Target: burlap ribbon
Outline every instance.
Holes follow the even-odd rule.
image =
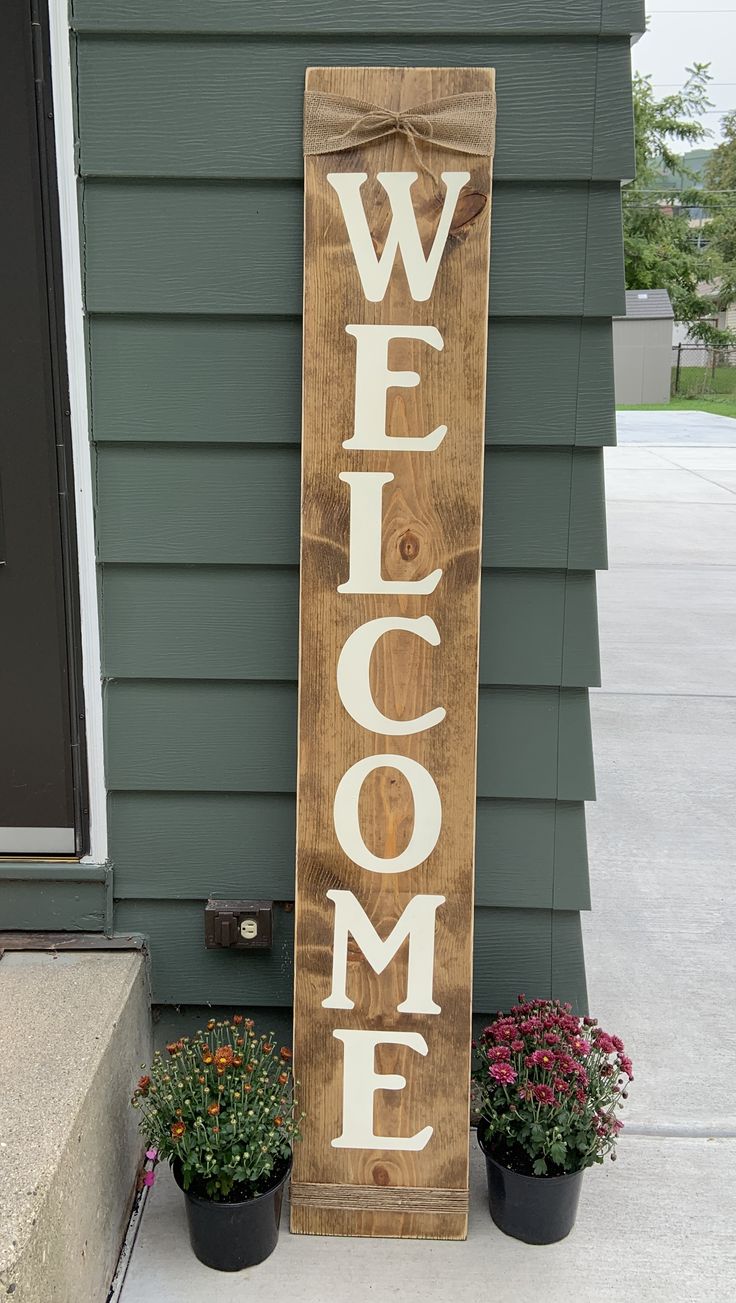
[[[348,150],[394,134],[405,135],[417,154],[417,142],[423,142],[449,150],[475,155],[492,155],[494,150],[496,103],[494,92],[469,92],[441,98],[425,104],[397,111],[372,103],[317,91],[307,91],[304,100],[304,155],[314,155]]]

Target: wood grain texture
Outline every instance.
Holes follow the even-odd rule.
[[[491,159],[423,145],[421,170],[405,137],[395,135],[352,150],[348,156],[318,155],[304,158],[304,318],[297,810],[294,1063],[309,1124],[293,1159],[296,1184],[453,1189],[463,1194],[463,1209],[375,1208],[370,1200],[333,1212],[320,1199],[291,1205],[292,1232],[457,1239],[467,1235],[468,1129],[481,528],[491,202]],[[441,835],[431,852],[405,874],[366,872],[339,845],[331,814],[342,776],[362,757],[393,752],[421,764],[441,791]],[[398,259],[380,302],[367,301],[335,191],[326,178],[333,171],[368,173],[361,196],[379,252],[387,237],[392,209],[375,173],[413,171],[412,202],[424,249],[434,240],[444,196],[438,173],[460,171],[469,177],[459,197],[432,292],[419,302]],[[396,1007],[405,996],[408,946],[380,974],[361,962],[349,962],[351,1009],[324,1010],[331,987],[334,913],[326,889],[350,891],[385,937],[415,897],[428,892],[444,897],[433,933],[433,994],[442,1012],[400,1015]],[[393,364],[421,373],[417,388],[388,391],[385,428],[416,437],[442,420],[450,428],[435,451],[346,451],[341,442],[353,428],[356,350],[344,329],[349,322],[436,327],[444,340],[441,355],[406,344]],[[428,1047],[426,1061],[399,1046],[384,1043],[375,1049],[376,1072],[401,1072],[404,1089],[372,1096],[376,1135],[409,1136],[431,1121],[432,1138],[420,1152],[384,1145],[335,1148],[333,1142],[349,1124],[343,1112],[343,1049],[333,1038],[337,1028],[419,1033]],[[437,649],[398,633],[379,642],[372,656],[371,681],[375,705],[392,719],[414,718],[439,701],[447,716],[433,728],[398,738],[367,730],[342,706],[336,683],[338,658],[349,635],[371,620],[390,615],[417,617],[430,614],[442,640]],[[400,109],[469,91],[493,91],[494,71],[481,68],[321,68],[307,69],[306,88]],[[339,592],[351,569],[351,524],[340,473],[390,472],[383,494],[381,569],[386,580],[415,582],[439,566],[443,576],[430,596]],[[386,766],[363,785],[359,806],[362,836],[373,852],[387,858],[401,853],[419,816],[409,785]],[[439,1077],[453,1084],[439,1094],[433,1085]]]
[[[115,182],[91,179],[83,187],[86,304],[89,312],[299,315],[302,306],[301,263],[302,194],[296,183]],[[494,188],[494,255],[491,274],[490,309],[492,316],[617,316],[625,312],[620,187],[618,182],[519,182],[501,182]]]
[[[115,906],[115,933],[140,933],[148,938],[151,957],[152,1000],[157,1004],[201,1004],[203,990],[209,994],[211,1003],[238,1009],[257,1009],[258,1005],[291,1008],[293,992],[293,913],[276,910],[273,951],[206,950],[202,944],[205,895],[199,900],[121,900]],[[473,1009],[485,1013],[510,1007],[521,990],[533,991],[541,997],[554,995],[579,1005],[586,995],[579,918],[576,912],[533,909],[477,908],[474,921]]]
[[[102,570],[103,670],[110,678],[297,680],[298,574],[297,568],[105,565]],[[562,571],[486,570],[481,582],[480,684],[592,686],[600,683],[595,582],[592,572]]]
[[[96,441],[298,444],[300,439],[301,323],[296,319],[110,317],[93,315],[89,323],[93,433]],[[490,320],[485,431],[487,445],[566,445],[601,446],[615,443],[611,322],[595,318],[498,318]],[[273,385],[277,368],[284,382]]]
[[[451,6],[444,0],[403,0],[400,6],[393,0],[372,0],[370,6],[346,6],[343,0],[273,0],[267,7],[253,5],[252,0],[193,0],[178,0],[175,6],[168,0],[116,0],[115,4],[102,5],[98,0],[72,0],[72,28],[77,31],[264,34],[279,33],[282,37],[312,33],[356,32],[413,35],[430,30],[444,35],[461,34],[550,33],[577,34],[616,33],[626,35],[644,31],[644,0],[554,0],[495,0],[491,6],[486,0],[465,0],[462,6]]]
[[[287,792],[295,790],[296,688],[291,684],[121,681],[108,683],[104,697],[108,744],[107,777],[110,790]],[[478,727],[478,795],[488,797],[582,800],[594,799],[588,694],[584,688],[500,687],[480,689]]]
[[[97,519],[99,553],[101,561],[218,565],[289,566],[298,563],[299,449],[270,446],[144,446],[132,445],[101,445],[97,451],[98,481]],[[594,448],[495,448],[487,452],[484,491],[483,564],[494,568],[595,569],[606,566],[605,512],[602,452]]]
[[[272,42],[211,38],[198,42],[172,35],[166,42],[85,37],[77,43],[78,103],[86,125],[81,140],[80,168],[83,176],[279,179],[300,179],[303,171],[301,148],[301,86],[304,67],[327,60],[335,65],[376,64],[436,66],[449,58],[458,66],[494,62],[499,103],[498,142],[494,162],[494,180],[617,179],[634,171],[629,36],[610,41],[510,38],[500,43],[484,34],[448,46],[430,31],[398,44],[376,36],[329,42],[306,39],[285,43],[281,35]]]
[[[428,1187],[343,1185],[302,1182],[291,1180],[289,1195],[291,1208],[302,1206],[329,1211],[415,1213],[444,1214],[457,1211],[467,1216],[469,1205],[469,1196],[467,1191],[456,1189],[433,1189]]]
[[[295,795],[267,793],[117,792],[110,793],[109,804],[110,839],[115,848],[115,893],[120,898],[190,900],[212,897],[292,900],[294,896]],[[587,909],[590,904],[583,802],[478,799],[476,814],[475,895],[479,907]]]

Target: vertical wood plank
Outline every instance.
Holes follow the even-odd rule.
[[[419,144],[423,170],[406,138],[396,134],[348,152],[306,158],[300,677],[295,1010],[295,1060],[307,1122],[295,1156],[291,1230],[304,1233],[463,1238],[466,1233],[479,590],[490,216],[491,160]],[[364,756],[398,753],[422,764],[440,789],[443,825],[433,854],[407,873],[378,873],[359,868],[340,848],[332,819],[336,788],[346,771]],[[412,195],[425,254],[431,245],[445,198],[441,172],[468,171],[429,301],[413,301],[399,256],[382,302],[366,302],[336,192],[325,178],[335,171],[368,173],[361,192],[376,251],[380,254],[390,227],[391,211],[378,171],[416,171]],[[418,893],[445,896],[436,916],[433,994],[440,1014],[396,1012],[407,993],[407,943],[378,976],[350,938],[347,987],[354,1009],[324,1009],[331,987],[334,911],[327,890],[352,891],[383,940]],[[449,431],[435,452],[343,449],[354,427],[355,341],[344,330],[349,323],[435,326],[445,340],[442,352],[417,341],[395,341],[390,345],[389,368],[419,372],[419,386],[387,391],[387,430],[393,436],[418,437],[444,423]],[[374,1070],[406,1077],[405,1089],[375,1092],[375,1135],[410,1136],[431,1124],[433,1135],[421,1152],[333,1147],[343,1123],[343,1053],[335,1029],[408,1031],[425,1037],[426,1058],[403,1046],[378,1045]],[[436,647],[405,631],[382,637],[371,659],[371,688],[375,704],[388,718],[409,720],[441,705],[447,712],[442,722],[420,733],[395,737],[365,731],[344,709],[335,686],[338,657],[348,636],[370,619],[432,617],[442,640]],[[456,93],[493,90],[492,69],[321,68],[308,70],[306,88],[403,109]],[[431,595],[338,593],[349,575],[349,487],[338,478],[344,472],[389,472],[395,477],[383,490],[382,577],[393,581],[420,580],[439,567],[443,576]],[[410,786],[395,768],[382,767],[363,786],[359,806],[361,833],[373,855],[400,855],[413,834],[414,810]]]

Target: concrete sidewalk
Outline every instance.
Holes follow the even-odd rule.
[[[694,413],[628,413],[623,418],[657,417],[657,439],[672,438],[670,446],[629,446],[629,421],[619,423],[620,447],[606,451],[610,570],[598,576],[603,688],[591,694],[598,800],[587,812],[594,909],[584,920],[591,1006],[600,1019],[625,1038],[637,1070],[629,1108],[630,1126],[682,1134],[736,1134],[734,995],[736,988],[736,929],[734,776],[736,757],[736,421],[705,416],[700,442],[693,435]],[[713,421],[730,426],[731,445],[710,446]]]
[[[667,411],[659,410],[652,411],[631,410],[617,412],[618,445],[631,443],[680,447],[689,445],[734,446],[733,421],[730,417],[694,410]]]
[[[151,1194],[122,1295],[122,1303],[197,1303],[214,1290],[223,1303],[266,1292],[306,1303],[381,1303],[385,1300],[466,1303],[600,1303],[645,1300],[655,1303],[712,1303],[736,1296],[736,1124],[734,1010],[736,935],[734,912],[734,772],[736,720],[736,421],[694,413],[621,413],[619,448],[606,451],[611,569],[599,582],[604,690],[592,693],[599,804],[588,808],[593,910],[585,925],[591,1008],[609,1031],[623,1035],[634,1060],[636,1076],[618,1161],[587,1173],[577,1227],[560,1245],[532,1248],[506,1238],[489,1222],[482,1161],[472,1140],[471,1230],[467,1244],[292,1238],[283,1219],[281,1244],[271,1260],[245,1274],[214,1277],[189,1252],[181,1197],[164,1171]]]

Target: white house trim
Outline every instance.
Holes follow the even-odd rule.
[[[83,686],[85,707],[90,826],[90,854],[81,862],[103,864],[108,856],[106,794],[104,768],[102,685],[95,542],[92,468],[90,452],[85,339],[80,250],[71,65],[67,0],[48,0],[55,136],[71,430],[74,473],[81,626]]]

